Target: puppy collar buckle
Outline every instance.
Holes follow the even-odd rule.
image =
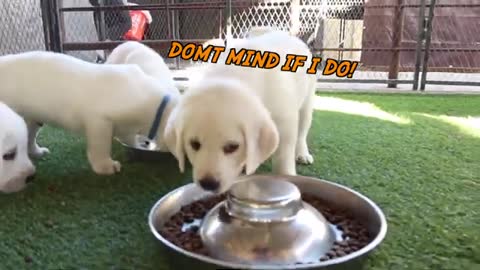
[[[157,150],[157,145],[155,141],[155,139],[157,136],[158,130],[162,116],[165,110],[166,106],[170,99],[170,95],[165,95],[160,105],[157,110],[155,117],[149,132],[148,136],[142,135],[137,135],[135,136],[135,140],[136,148],[144,149],[145,150],[152,151]]]

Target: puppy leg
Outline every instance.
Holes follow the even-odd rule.
[[[309,131],[311,127],[313,112],[313,96],[309,96],[299,113],[299,117],[298,136],[296,146],[296,161],[301,164],[312,164],[314,160],[312,155],[310,153],[308,147],[307,139]]]
[[[298,115],[291,115],[277,122],[277,128],[279,132],[280,137],[278,149],[274,154],[272,158],[272,171],[277,174],[292,175],[296,175],[295,151],[297,138]]]
[[[112,124],[107,121],[98,120],[91,123],[87,123],[86,131],[87,147],[87,156],[92,168],[95,173],[102,175],[111,175],[115,173],[120,171],[121,167],[120,163],[118,161],[112,160],[111,155],[112,140],[113,132],[113,128]]]
[[[49,149],[45,147],[41,147],[37,144],[36,140],[38,133],[39,129],[43,126],[43,124],[35,122],[36,121],[26,120],[28,131],[28,149],[29,155],[33,157],[34,158],[39,158],[49,153],[50,153]]]

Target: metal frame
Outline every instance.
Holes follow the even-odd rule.
[[[431,38],[434,19],[434,11],[436,7],[480,7],[480,4],[436,4],[436,0],[419,0],[419,4],[405,4],[403,0],[397,0],[397,4],[367,6],[372,9],[381,8],[392,8],[396,10],[396,14],[401,18],[405,8],[419,8],[417,42],[415,48],[401,47],[402,18],[396,23],[393,40],[391,47],[362,48],[312,48],[313,53],[332,51],[344,52],[349,51],[393,51],[391,63],[387,69],[389,79],[318,79],[317,82],[344,83],[374,83],[385,84],[389,87],[393,88],[400,84],[412,84],[412,91],[420,90],[424,92],[426,84],[449,85],[480,86],[478,82],[444,81],[428,80],[427,75],[429,71],[428,60],[432,51],[451,51],[480,52],[480,48],[431,48]],[[66,51],[105,50],[111,50],[124,41],[103,41],[101,30],[99,34],[99,42],[64,42],[63,13],[68,12],[80,12],[90,11],[102,13],[108,10],[163,10],[167,12],[168,40],[146,40],[141,42],[153,48],[168,48],[172,41],[177,41],[201,44],[208,39],[179,39],[178,10],[193,10],[205,9],[218,10],[221,19],[220,27],[225,29],[225,36],[220,28],[218,37],[226,40],[232,36],[232,8],[249,8],[254,1],[238,1],[226,0],[202,1],[186,3],[177,3],[173,0],[168,0],[161,4],[150,4],[134,6],[112,6],[86,7],[73,7],[65,8],[59,5],[57,0],[41,0],[42,14],[45,36],[45,45],[47,50],[62,52]],[[397,74],[406,68],[400,67],[400,56],[401,51],[415,51],[415,66],[407,69],[413,71],[414,78],[410,80],[399,80]],[[180,68],[179,59],[175,59],[175,67]],[[102,27],[104,22],[100,21],[98,25]],[[428,15],[425,16],[425,12],[428,7]],[[430,68],[430,70],[440,70],[437,68]],[[185,78],[176,78],[180,81]]]
[[[41,10],[44,35],[45,46],[46,50],[58,52],[63,52],[61,44],[63,40],[59,15],[60,14],[57,0],[41,0],[40,3]]]
[[[437,85],[474,86],[480,86],[480,82],[459,81],[455,81],[443,80],[442,81],[436,80],[427,80],[428,70],[428,62],[431,51],[435,51],[438,49],[431,48],[431,39],[434,20],[435,16],[435,11],[434,13],[436,7],[442,8],[443,7],[461,7],[465,8],[472,7],[480,7],[480,3],[475,4],[453,5],[440,4],[436,4],[436,0],[430,0],[429,9],[429,13],[426,21],[425,46],[423,62],[422,69],[422,74],[420,88],[421,91],[425,91],[426,84]],[[444,48],[444,50],[449,51],[471,51],[480,53],[480,48]]]
[[[426,23],[425,20],[425,8],[426,0],[421,0],[420,4],[418,20],[418,26],[417,41],[416,54],[415,58],[416,60],[415,65],[414,80],[412,88],[414,91],[418,90],[419,78],[422,61],[421,63],[421,57],[423,46],[423,42],[425,38]]]

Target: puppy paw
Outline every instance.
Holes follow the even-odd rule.
[[[297,154],[296,158],[296,162],[299,164],[303,164],[308,165],[313,163],[314,159],[312,155],[307,152],[308,153],[301,154]]]
[[[50,153],[50,150],[48,148],[44,147],[35,147],[29,154],[34,158],[40,158]]]
[[[107,160],[109,161],[100,162],[92,165],[93,170],[96,174],[103,175],[112,175],[121,171],[121,166],[120,162],[113,160]]]

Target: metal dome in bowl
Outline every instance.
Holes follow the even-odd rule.
[[[249,181],[241,181],[232,186],[227,195],[227,199],[215,207],[206,215],[200,228],[200,234],[204,244],[213,258],[239,263],[246,263],[258,265],[271,264],[292,264],[300,262],[308,263],[317,260],[326,254],[332,247],[335,240],[335,233],[321,213],[311,206],[302,201],[300,192],[295,185],[287,181],[272,179],[253,179]]]

